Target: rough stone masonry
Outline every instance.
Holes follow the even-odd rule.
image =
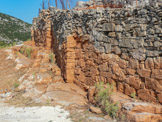
[[[79,11],[75,10],[62,10],[51,7],[47,10],[42,10],[39,15],[39,17],[33,20],[32,35],[32,40],[35,41],[37,46],[41,46],[53,51],[55,53],[58,66],[61,68],[61,72],[65,82],[73,82],[85,90],[90,90],[96,82],[113,83],[117,90],[129,96],[133,93],[135,93],[137,97],[144,101],[158,103],[162,104],[162,6],[157,7],[151,6],[146,6],[142,8],[132,9],[123,9],[125,8],[118,9],[102,8],[82,10]]]

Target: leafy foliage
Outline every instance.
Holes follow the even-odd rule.
[[[32,55],[33,49],[31,47],[27,47],[25,46],[21,48],[19,52],[22,54],[26,55],[28,58],[31,58],[31,53]]]
[[[16,88],[19,86],[19,85],[20,84],[16,82],[13,84],[15,89]]]
[[[102,108],[104,112],[113,118],[114,118],[117,116],[118,108],[119,110],[118,103],[111,103],[110,98],[111,94],[112,96],[113,89],[113,85],[107,84],[105,86],[103,82],[99,82],[101,83],[96,84],[97,94],[95,98],[100,107]]]
[[[28,58],[32,57],[31,56],[32,50],[32,48],[30,47],[25,49],[25,53],[26,53]]]

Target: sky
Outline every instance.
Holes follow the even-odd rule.
[[[33,18],[38,16],[39,8],[41,8],[42,0],[0,0],[0,13],[9,14],[7,15],[13,16],[22,20],[29,23],[32,23]],[[70,2],[72,7],[76,6],[75,5],[77,0],[74,1],[76,2],[72,2],[72,0]],[[54,1],[56,0],[51,0],[51,5],[55,6],[55,2]],[[88,1],[86,0],[81,0],[84,1]],[[48,0],[44,0],[46,1]],[[60,7],[60,4],[59,5]]]

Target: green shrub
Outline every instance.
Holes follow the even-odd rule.
[[[50,62],[53,63],[54,63],[54,55],[55,54],[51,53],[49,55]]]
[[[97,93],[95,98],[98,104],[106,114],[107,114],[113,118],[115,118],[117,116],[118,108],[119,110],[118,103],[115,103],[115,104],[110,101],[110,96],[112,95],[113,91],[113,85],[111,84],[112,85],[108,84],[104,85],[104,84],[105,83],[101,82],[96,85]]]
[[[31,46],[30,48],[26,48],[25,50],[25,54],[27,54],[27,57],[30,58],[31,56],[32,50]]]
[[[13,84],[15,89],[16,88],[19,86],[19,85],[20,84],[16,82]]]
[[[0,41],[0,48],[4,48],[9,47],[16,45],[16,42],[9,43],[2,41]]]
[[[21,55],[22,54],[24,54],[24,49],[22,47],[20,50]]]

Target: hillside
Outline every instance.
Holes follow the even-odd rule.
[[[1,13],[0,14],[0,41],[6,41],[4,42],[9,43],[16,42],[25,41],[30,38],[30,32],[31,24],[29,24],[21,20],[11,16]]]

